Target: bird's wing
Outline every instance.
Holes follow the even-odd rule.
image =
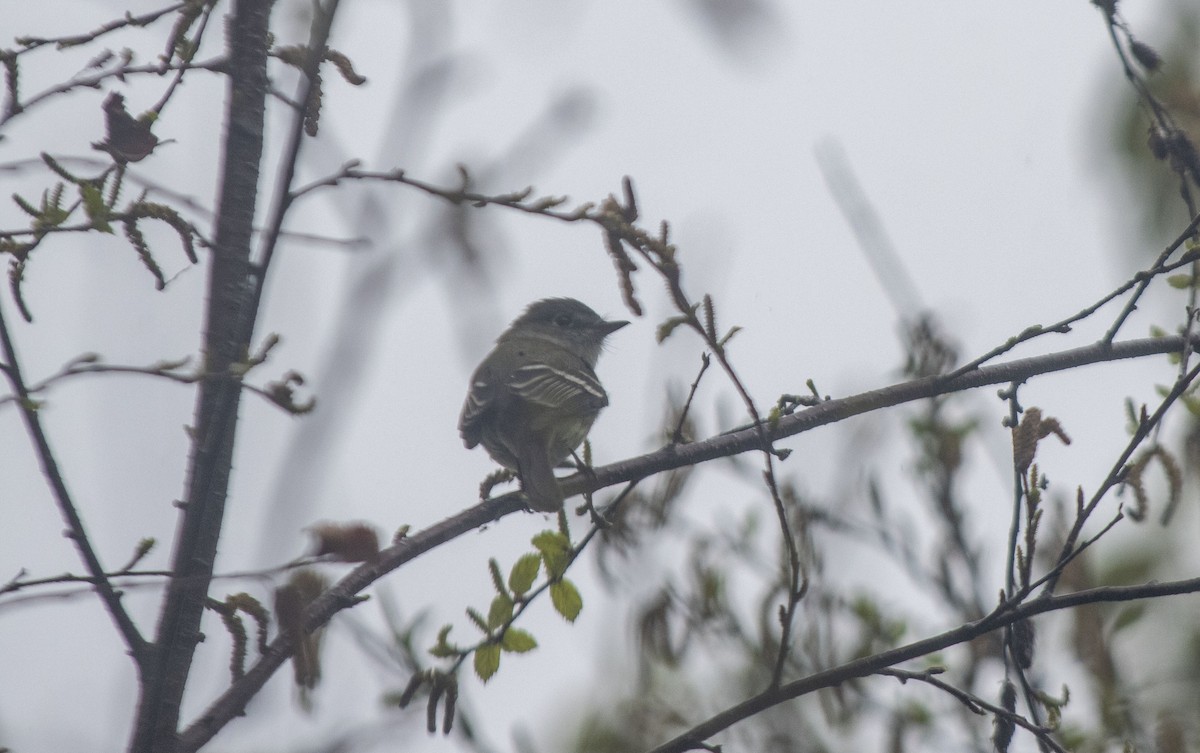
[[[607,394],[591,370],[573,369],[569,371],[546,364],[530,364],[515,370],[508,384],[513,393],[525,400],[549,408],[580,408],[598,410],[608,404]]]
[[[468,449],[473,448],[480,443],[483,430],[482,421],[492,406],[495,389],[488,381],[477,377],[472,383],[461,412],[459,424],[459,430],[464,443]]]

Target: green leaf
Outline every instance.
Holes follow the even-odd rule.
[[[524,630],[517,628],[510,628],[503,636],[500,646],[505,651],[515,653],[524,653],[532,650],[537,647],[536,641],[530,633]]]
[[[489,630],[487,622],[479,611],[472,607],[469,607],[465,610],[467,615],[481,631],[488,633]]]
[[[1195,282],[1194,276],[1189,274],[1176,274],[1167,277],[1167,283],[1172,287],[1178,289],[1186,289],[1192,286]]]
[[[502,626],[511,620],[513,615],[514,607],[513,601],[506,595],[497,595],[493,600],[489,609],[487,621],[487,625],[489,632],[493,631]]]
[[[494,587],[498,594],[507,595],[507,591],[505,587],[499,564],[495,558],[490,558],[488,564],[490,573]]]
[[[68,171],[51,155],[45,152],[41,152],[40,157],[44,164],[54,173],[66,181],[76,184],[80,182],[79,178]]]
[[[666,340],[680,325],[687,324],[694,320],[695,314],[699,306],[699,303],[689,306],[690,314],[682,315],[677,315],[669,318],[659,325],[656,332],[656,341],[660,344]]]
[[[569,542],[563,534],[557,531],[549,530],[545,530],[533,536],[531,542],[535,548],[542,552],[568,549],[570,545]]]
[[[767,422],[772,430],[776,429],[780,420],[782,417],[782,409],[777,405],[772,407],[768,415]]]
[[[661,323],[656,330],[656,339],[657,343],[661,344],[673,333],[675,329],[689,321],[689,318],[684,316],[674,316]]]
[[[452,626],[450,625],[444,625],[438,632],[436,644],[429,650],[432,655],[439,658],[445,658],[459,654],[458,649],[448,642],[447,638]]]
[[[1125,401],[1126,421],[1127,419],[1126,428],[1127,433],[1131,435],[1136,432],[1140,424],[1138,412],[1134,402],[1131,398],[1126,397]]]
[[[529,591],[539,572],[541,559],[538,555],[530,553],[521,556],[513,566],[510,572],[508,580],[508,586],[515,595],[520,596]]]
[[[569,540],[562,533],[555,531],[543,531],[533,537],[532,542],[542,555],[542,558],[546,565],[547,577],[552,580],[560,578],[565,571],[568,563],[571,549]]]
[[[558,529],[566,541],[569,547],[571,538],[569,526],[569,521],[565,507],[559,509],[557,516]],[[592,468],[592,455],[589,441],[585,439],[584,444],[583,460],[588,468]]]
[[[35,225],[39,227],[56,227],[64,222],[70,215],[70,211],[61,206],[62,195],[65,185],[61,182],[55,185],[54,191],[43,191],[41,212]]]
[[[476,650],[474,657],[474,668],[479,678],[485,683],[497,672],[500,661],[501,649],[499,645],[495,644],[490,644],[481,647]]]
[[[716,330],[716,322],[715,307],[711,297],[708,293],[703,296],[704,314],[704,322],[706,334],[710,342],[717,341]]]
[[[573,622],[579,614],[583,606],[581,596],[572,582],[566,579],[553,583],[550,587],[551,600],[554,607],[567,621]]]
[[[18,207],[33,218],[37,219],[41,216],[42,212],[17,193],[13,193],[11,197]]]
[[[80,186],[80,193],[85,213],[95,229],[107,233],[114,233],[108,220],[110,212],[99,187],[91,183],[87,183]]]
[[[739,332],[742,330],[742,327],[734,325],[718,342],[717,345],[722,348]]]

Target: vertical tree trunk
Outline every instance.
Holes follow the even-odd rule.
[[[239,407],[240,385],[232,378],[203,379],[198,392],[187,494],[178,533],[171,582],[165,597],[151,658],[142,670],[140,702],[131,745],[133,753],[167,753],[175,748],[181,703],[193,657],[223,521]],[[205,372],[227,374],[231,365],[245,358],[256,312],[251,310],[253,283],[250,254],[263,144],[265,105],[268,94],[267,64],[269,17],[274,0],[236,0],[227,25],[229,58],[228,67],[229,90],[224,155],[214,246],[211,252],[205,340]]]

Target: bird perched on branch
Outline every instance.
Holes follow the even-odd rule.
[[[495,346],[474,372],[458,425],[467,449],[482,444],[494,460],[517,473],[531,509],[543,512],[557,512],[563,505],[563,495],[552,469],[579,448],[601,409],[608,405],[608,397],[594,370],[606,337],[629,322],[605,320],[586,305],[572,298],[549,298],[532,303],[498,338]]]

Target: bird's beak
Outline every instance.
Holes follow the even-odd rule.
[[[598,324],[597,328],[606,336],[627,325],[631,322],[623,320],[619,320],[617,321],[604,321]]]

